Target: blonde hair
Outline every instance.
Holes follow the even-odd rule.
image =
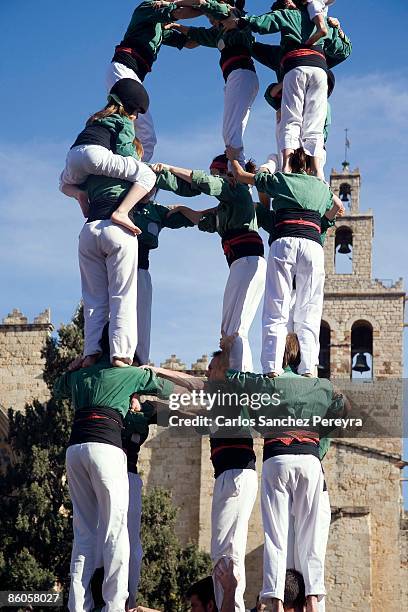
[[[135,147],[136,152],[139,158],[139,160],[142,160],[144,153],[144,149],[142,143],[139,138],[135,137],[133,143]]]
[[[300,346],[298,338],[295,333],[289,333],[286,338],[285,350],[283,360],[283,367],[293,366],[295,368],[299,367],[300,361]]]
[[[125,111],[123,106],[113,101],[109,101],[107,105],[101,110],[95,113],[87,120],[86,124],[87,126],[91,125],[94,121],[106,118],[112,115],[117,114],[126,117],[130,118],[130,115]]]

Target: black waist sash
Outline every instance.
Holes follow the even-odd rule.
[[[109,444],[122,449],[122,439],[121,434],[123,427],[123,420],[121,414],[113,408],[102,406],[93,406],[79,409],[75,413],[70,437],[68,446],[90,442],[95,442]]]
[[[327,72],[328,69],[324,52],[321,46],[316,46],[312,47],[303,47],[295,48],[286,52],[281,59],[281,67],[284,74],[285,74],[294,68],[302,66],[309,66],[321,68]]]
[[[276,211],[273,240],[284,237],[293,237],[306,238],[312,240],[321,244],[321,217],[319,212],[298,208],[284,208]]]
[[[254,256],[264,256],[264,247],[262,239],[258,233],[254,231],[240,229],[238,230],[229,230],[222,238],[222,247],[227,260],[228,265],[231,266],[233,262],[243,257]]]
[[[239,69],[246,69],[255,72],[255,66],[248,48],[244,46],[234,45],[236,46],[230,46],[225,48],[221,51],[220,66],[223,73],[224,80],[227,81],[228,76],[234,70]]]
[[[141,81],[143,81],[147,74],[152,69],[153,59],[149,57],[146,49],[135,47],[134,43],[130,47],[124,40],[120,45],[116,46],[114,55],[111,61],[121,63],[134,71]]]
[[[211,454],[211,459],[214,469],[214,477],[216,478],[225,471],[231,469],[251,469],[255,470],[256,458],[253,449],[253,440],[249,437],[244,438],[210,438]]]
[[[150,249],[143,242],[139,241],[138,246],[138,269],[142,269],[147,270],[149,269],[149,259]]]
[[[278,440],[265,440],[263,451],[263,460],[264,462],[270,458],[281,455],[304,454],[316,456],[320,461],[319,445],[318,443],[308,442],[302,442],[298,440],[295,440],[289,444],[286,444]]]

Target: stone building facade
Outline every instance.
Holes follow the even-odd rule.
[[[401,488],[402,444],[398,431],[403,399],[402,362],[402,340],[405,295],[401,280],[391,283],[372,278],[372,245],[374,221],[371,211],[359,211],[361,177],[358,169],[352,171],[345,162],[341,171],[332,170],[331,185],[347,206],[347,213],[329,233],[325,245],[326,271],[325,302],[321,332],[320,375],[332,377],[347,393],[357,406],[362,407],[377,424],[379,435],[375,438],[335,439],[324,461],[332,509],[332,521],[327,558],[327,612],[342,610],[380,612],[392,607],[401,610],[408,610],[408,518],[403,511]],[[183,542],[194,541],[207,551],[210,545],[210,520],[213,478],[208,439],[182,432],[176,436],[168,429],[153,426],[151,433],[141,452],[140,467],[146,489],[161,485],[171,490],[175,504],[179,507],[178,534]],[[35,397],[46,401],[47,389],[41,375],[43,364],[41,349],[52,328],[47,311],[30,323],[19,311],[13,311],[0,326],[0,434],[6,431],[5,409],[11,406],[20,409]],[[263,543],[263,532],[258,498],[249,526],[247,553],[247,605],[252,608],[261,584]],[[208,362],[203,355],[188,371],[203,377]],[[181,370],[187,367],[173,355],[163,366]],[[262,441],[258,438],[254,441],[259,473],[262,459]],[[350,266],[347,272],[337,265],[339,257],[345,255]],[[389,425],[388,412],[392,419],[393,428]],[[388,410],[384,419],[384,405]]]

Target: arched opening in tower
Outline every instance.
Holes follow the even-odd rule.
[[[318,371],[318,378],[330,378],[330,353],[331,331],[330,327],[328,323],[322,320],[320,330],[319,340],[320,346],[319,358]]]
[[[368,321],[360,320],[354,323],[351,330],[351,378],[357,380],[373,378],[373,330],[372,326]]]
[[[336,274],[352,274],[353,270],[353,233],[351,228],[346,226],[341,226],[336,229],[335,240],[335,270]]]

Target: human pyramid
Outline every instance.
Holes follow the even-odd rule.
[[[83,354],[56,383],[56,396],[71,398],[75,413],[66,459],[68,480],[73,507],[74,538],[71,562],[70,610],[120,612],[136,608],[142,558],[140,535],[142,481],[137,472],[138,453],[159,410],[151,400],[140,403],[140,395],[155,395],[165,400],[176,390],[214,389],[221,384],[251,394],[280,395],[278,407],[271,399],[268,414],[279,417],[344,416],[349,402],[326,380],[316,378],[325,275],[323,245],[326,231],[345,210],[324,179],[325,147],[330,119],[328,98],[334,87],[332,68],[349,57],[352,45],[336,19],[327,17],[327,7],[333,0],[277,0],[266,15],[248,16],[241,0],[177,0],[173,2],[146,0],[136,7],[122,42],[116,48],[107,73],[108,104],[90,117],[69,151],[59,186],[63,193],[78,200],[86,221],[78,239],[85,326]],[[265,537],[263,582],[257,609],[315,612],[324,609],[324,562],[330,523],[330,506],[321,461],[329,445],[320,431],[290,426],[261,432],[264,438],[261,501]],[[223,301],[220,350],[213,354],[206,381],[183,373],[149,367],[152,285],[149,269],[149,251],[158,247],[160,230],[197,226],[199,230],[218,234],[230,270]],[[217,48],[225,84],[223,128],[225,152],[212,160],[209,173],[152,161],[156,139],[147,92],[142,84],[163,45],[192,49],[200,45]],[[210,431],[211,458],[215,474],[212,508],[211,554],[214,565],[213,578],[195,584],[188,593],[193,610],[245,612],[245,555],[248,527],[258,488],[251,428]],[[277,150],[259,169],[245,156],[243,136],[259,86],[254,59],[275,71],[278,80],[267,88],[265,99],[275,109]],[[185,206],[165,207],[154,200],[160,188],[188,198],[204,194],[217,200],[211,207],[199,211]],[[248,333],[263,295],[261,374],[254,374]],[[206,15],[212,27],[189,27],[177,21]],[[280,45],[263,44],[252,33],[270,34],[281,32]],[[266,264],[259,227],[268,232],[269,256]],[[93,583],[103,576],[99,598]],[[256,188],[260,202],[254,202],[251,186]]]

